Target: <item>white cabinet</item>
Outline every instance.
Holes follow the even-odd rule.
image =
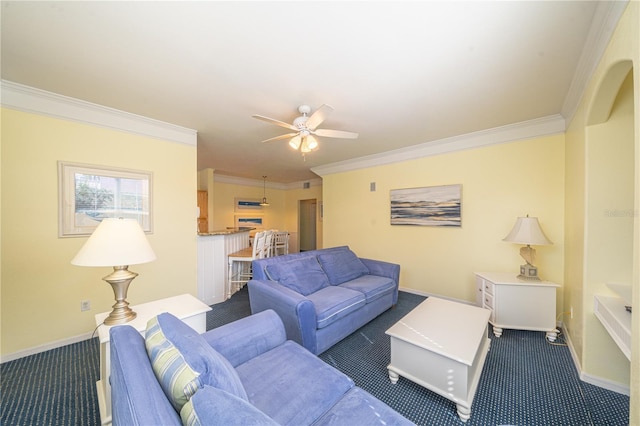
[[[500,337],[504,329],[514,329],[540,331],[545,331],[547,339],[552,342],[556,339],[558,331],[556,327],[556,290],[560,285],[547,281],[534,281],[517,279],[516,274],[491,272],[487,273],[476,273],[476,299],[478,306],[491,310],[489,321],[492,325],[495,336]]]
[[[210,233],[198,235],[197,246],[197,278],[198,298],[208,305],[216,304],[225,301],[227,297],[226,287],[228,278],[227,273],[228,255],[245,248],[249,247],[249,230],[226,230],[222,231],[214,231]]]

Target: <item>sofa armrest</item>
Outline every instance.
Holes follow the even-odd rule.
[[[148,424],[181,425],[179,416],[165,395],[154,373],[146,351],[144,339],[139,332],[128,324],[110,328],[110,375],[112,414],[112,421],[114,426],[123,425],[144,425]]]
[[[388,262],[363,258],[359,258],[363,263],[369,270],[371,274],[388,278],[393,279],[396,284],[395,292],[393,300],[394,305],[397,303],[399,284],[400,265]]]
[[[264,311],[216,328],[202,334],[205,340],[217,351],[221,354],[235,367],[286,342],[286,333],[281,319],[272,309]]]
[[[285,328],[287,338],[300,344],[315,354],[317,345],[316,338],[316,330],[317,324],[314,304],[304,296],[274,281],[260,280],[250,280],[248,283],[251,312],[256,313],[272,308],[281,318]]]

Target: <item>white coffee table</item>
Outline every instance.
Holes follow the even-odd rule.
[[[430,297],[385,332],[390,336],[391,350],[391,361],[388,367],[391,382],[396,384],[400,375],[456,403],[458,416],[465,423],[470,417],[472,403],[490,344],[488,336],[488,324],[490,310],[434,297]]]

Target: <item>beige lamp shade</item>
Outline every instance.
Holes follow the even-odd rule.
[[[156,255],[152,249],[140,225],[135,219],[115,218],[109,218],[103,220],[70,263],[81,266],[108,267],[139,264],[150,262],[156,259]]]
[[[511,232],[502,240],[505,241],[519,244],[534,245],[549,245],[553,244],[546,236],[541,228],[537,217],[518,217],[516,222]]]

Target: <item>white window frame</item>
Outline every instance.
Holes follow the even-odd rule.
[[[100,223],[100,218],[109,217],[132,217],[137,219],[145,233],[153,233],[153,217],[152,212],[153,201],[152,197],[153,191],[153,176],[152,172],[77,163],[58,161],[59,201],[59,237],[74,237],[90,235]],[[78,174],[119,179],[126,179],[141,180],[143,194],[148,200],[139,211],[126,210],[117,208],[100,212],[99,217],[95,219],[83,214],[81,215],[76,214],[76,192],[75,179]]]

